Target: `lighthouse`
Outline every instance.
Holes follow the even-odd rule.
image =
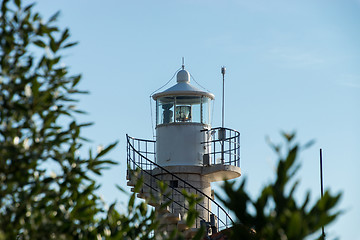
[[[211,183],[221,181],[233,179],[241,176],[240,161],[240,133],[233,129],[222,127],[211,128],[212,103],[215,99],[214,94],[201,90],[190,83],[190,74],[183,66],[176,76],[177,83],[166,90],[151,96],[156,103],[156,140],[148,140],[131,137],[127,135],[127,163],[128,167],[127,174],[128,186],[133,186],[132,191],[137,191],[137,197],[143,199],[157,211],[162,221],[163,231],[169,233],[175,230],[183,232],[186,238],[190,239],[199,227],[204,226],[209,237],[218,232],[232,226],[233,221],[228,213],[215,199]],[[184,189],[187,193],[194,194],[201,199],[195,206],[198,216],[193,226],[186,226],[185,221],[189,207],[184,193]],[[135,190],[134,186],[139,179],[144,180],[141,189]],[[165,192],[160,190],[159,181],[166,188]],[[166,202],[171,202],[164,210],[161,204]]]

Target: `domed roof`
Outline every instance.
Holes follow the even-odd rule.
[[[183,82],[191,83],[190,82],[190,76],[189,72],[183,69],[181,70],[177,73],[177,81],[178,83]]]
[[[177,73],[177,84],[160,93],[157,93],[152,96],[154,100],[155,100],[160,97],[171,96],[204,96],[209,98],[213,100],[215,98],[214,94],[213,94],[209,92],[203,91],[197,88],[190,84],[190,76],[189,72],[183,69]]]

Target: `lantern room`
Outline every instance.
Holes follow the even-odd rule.
[[[183,68],[177,74],[177,84],[162,92],[153,95],[153,98],[156,102],[156,133],[157,163],[163,166],[180,165],[203,165],[203,156],[210,150],[203,147],[201,143],[207,140],[206,135],[203,131],[211,128],[210,124],[211,108],[211,101],[215,99],[213,94],[199,89],[190,84],[190,73]]]
[[[156,100],[156,120],[157,126],[164,124],[177,123],[198,123],[210,125],[211,99],[212,100],[214,99],[214,95],[208,92],[205,92],[198,89],[190,84],[190,73],[182,68],[177,74],[177,84],[174,86],[162,92],[153,95],[153,99]]]

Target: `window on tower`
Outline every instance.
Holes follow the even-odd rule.
[[[178,188],[178,180],[170,180],[170,182],[169,186],[172,188]]]
[[[175,100],[176,107],[175,120],[177,122],[192,122],[201,123],[200,111],[201,101],[201,96],[177,96]]]
[[[174,98],[172,97],[164,97],[157,100],[157,124],[162,124],[171,123],[173,122],[174,108]]]
[[[210,104],[212,102],[210,99],[211,98],[206,97],[202,97],[201,112],[201,122],[205,124],[210,124],[210,111],[211,113]]]
[[[175,115],[176,122],[186,122],[191,121],[191,106],[176,106],[176,110]]]

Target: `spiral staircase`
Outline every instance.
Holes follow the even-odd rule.
[[[215,201],[213,193],[209,196],[188,181],[177,174],[171,171],[171,168],[161,166],[156,163],[156,141],[133,138],[127,135],[127,185],[131,187],[131,191],[137,193],[137,197],[146,201],[147,203],[155,208],[160,220],[164,227],[160,231],[169,233],[176,229],[184,234],[187,239],[192,238],[197,231],[202,225],[206,228],[208,236],[228,228],[232,226],[234,222],[229,214],[219,203]],[[217,171],[229,171],[229,168],[234,169],[240,173],[240,133],[234,130],[226,128],[215,128],[208,130],[203,130],[208,134],[213,136],[208,141],[200,143],[211,147],[212,151],[206,156],[204,156],[204,166]],[[194,194],[200,199],[195,205],[195,210],[200,211],[204,214],[198,216],[193,226],[189,227],[186,223],[186,219],[189,208],[186,197],[183,193],[184,189],[187,193]],[[142,185],[138,187],[137,182],[142,179]]]

